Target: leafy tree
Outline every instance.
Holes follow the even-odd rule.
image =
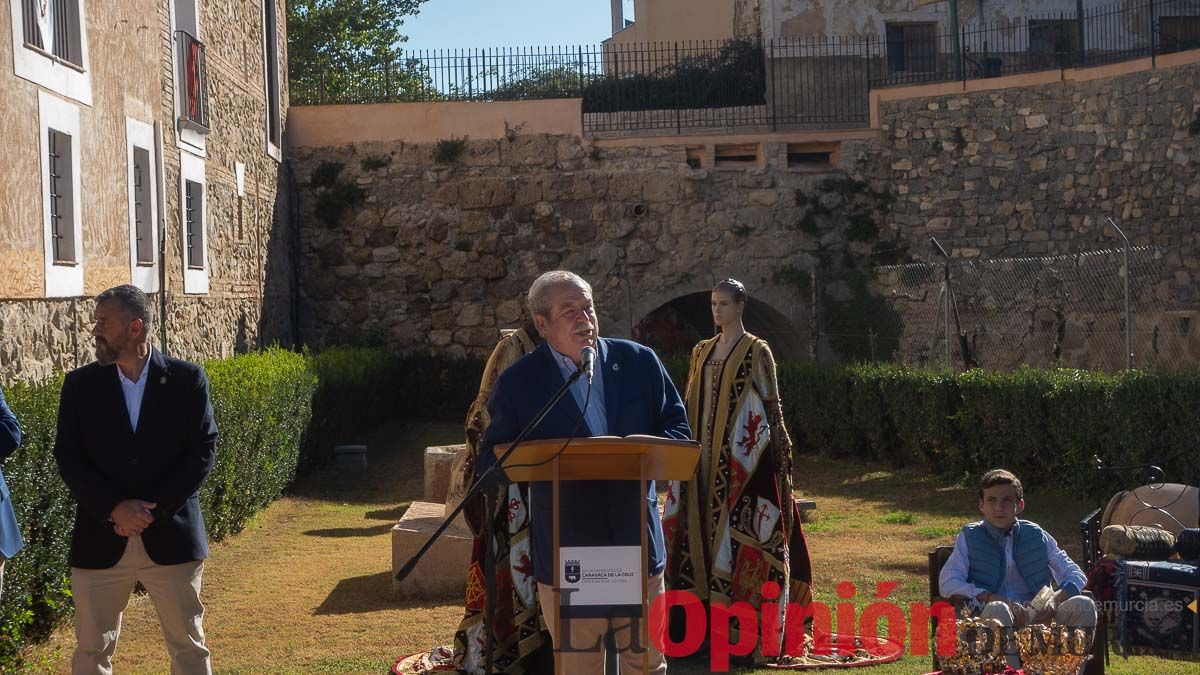
[[[342,102],[365,102],[385,100],[413,100],[427,97],[432,88],[428,70],[416,60],[399,58],[399,46],[408,39],[401,32],[405,18],[416,14],[423,0],[289,0],[288,5],[288,56],[293,98],[297,103]]]
[[[336,62],[389,52],[408,39],[400,32],[405,18],[417,14],[422,0],[293,0],[287,3],[288,17],[288,42],[290,63],[302,66],[309,64]]]

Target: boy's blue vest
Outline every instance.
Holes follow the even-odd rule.
[[[1003,542],[993,535],[997,530],[983,521],[965,525],[963,531],[967,544],[969,568],[968,579],[971,583],[992,593],[997,593],[1001,588],[1005,575],[1006,563]],[[1012,528],[1014,563],[1032,593],[1036,594],[1042,587],[1052,585],[1047,551],[1043,531],[1036,523],[1017,519]]]

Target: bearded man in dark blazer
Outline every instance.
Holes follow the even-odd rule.
[[[70,372],[63,383],[54,453],[63,479],[78,502],[69,555],[77,641],[72,673],[110,675],[122,614],[137,581],[144,585],[157,609],[174,673],[212,673],[203,628],[203,606],[199,598],[207,538],[197,493],[213,466],[217,431],[213,417],[206,374],[200,366],[164,355],[150,344],[151,306],[143,291],[125,284],[108,290],[96,297],[94,329],[97,361]]]

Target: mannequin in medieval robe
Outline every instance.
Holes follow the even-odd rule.
[[[811,564],[792,490],[792,443],[783,422],[774,358],[766,341],[746,332],[741,319],[748,299],[743,284],[731,279],[718,283],[711,295],[713,318],[720,332],[716,337],[702,341],[692,349],[685,399],[689,423],[701,445],[701,458],[692,480],[670,483],[663,522],[668,560],[666,572],[668,589],[694,592],[704,603],[747,601],[758,611],[763,602],[762,587],[768,581],[778,584],[779,597],[767,599],[780,607],[780,627],[786,626],[783,615],[789,602],[805,605],[811,602]],[[761,645],[754,660],[763,660]]]
[[[493,672],[514,675],[545,672],[552,661],[548,652],[550,640],[542,625],[532,564],[527,486],[513,483],[507,486],[497,504],[493,504],[497,602],[493,630]],[[393,672],[402,675],[424,675],[452,670],[470,674],[483,673],[486,662],[484,551],[483,528],[484,503],[481,498],[474,498],[464,508],[465,519],[475,536],[468,568],[464,616],[455,632],[453,648],[438,647],[429,652],[408,656],[393,665]],[[469,408],[466,421],[466,449],[456,457],[452,469],[446,504],[448,513],[460,503],[471,486],[479,443],[489,423],[487,402],[497,378],[507,368],[534,349],[541,340],[531,323],[521,328],[504,332],[486,363],[477,397]]]

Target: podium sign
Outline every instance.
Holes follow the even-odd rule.
[[[644,572],[644,557],[640,546],[601,546],[597,547],[561,547],[559,555],[562,565],[560,588],[563,599],[563,614],[571,616],[570,608],[584,606],[630,606],[634,610],[630,615],[640,614],[642,602],[642,576]]]

